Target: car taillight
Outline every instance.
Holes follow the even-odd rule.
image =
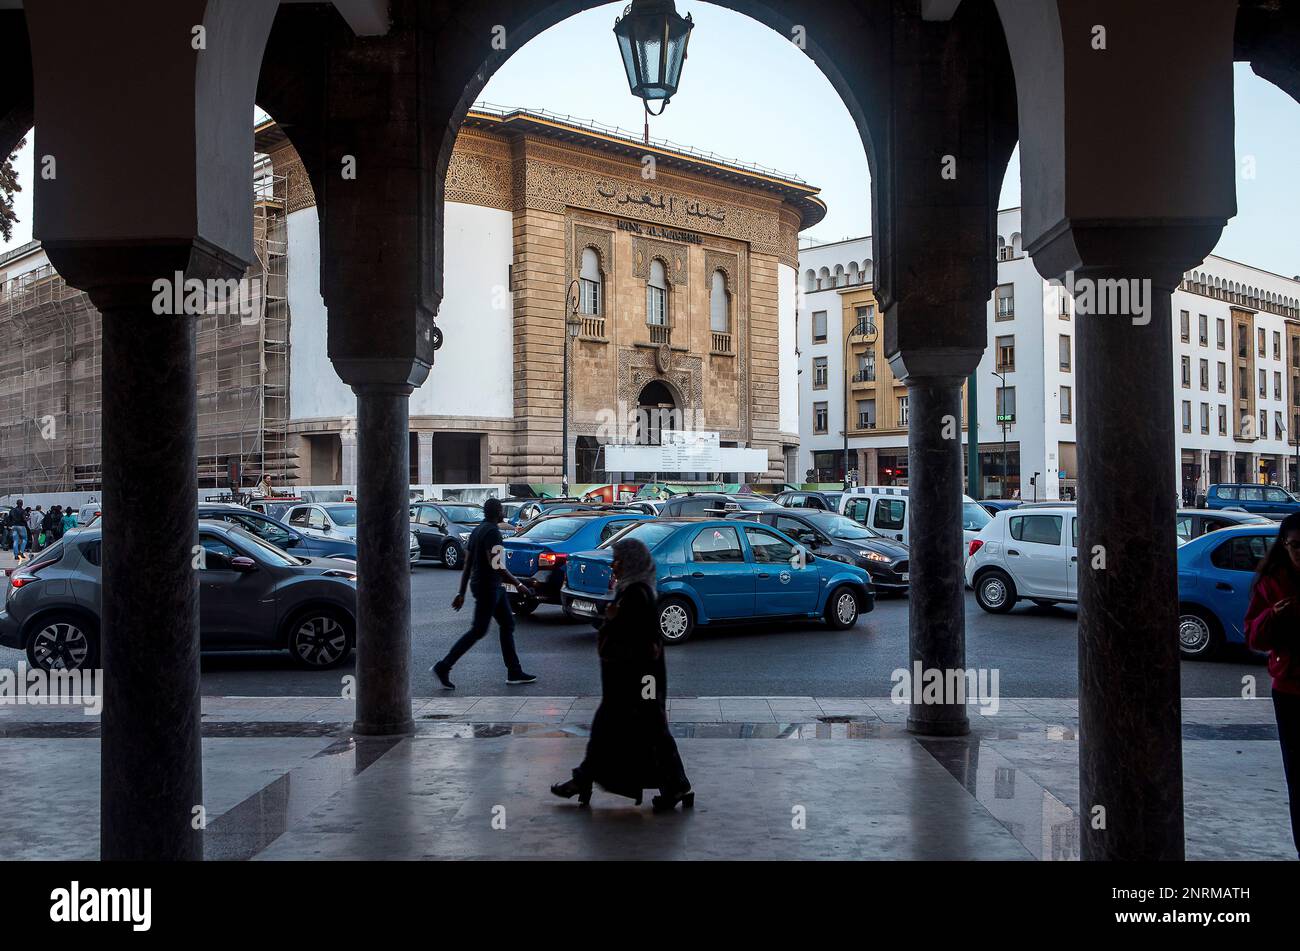
[[[968,557],[972,556],[981,548],[984,543],[981,539],[976,539],[971,541],[968,552]]]
[[[566,555],[561,553],[547,552],[542,552],[538,558],[538,564],[540,568],[553,568],[564,564],[567,559]]]

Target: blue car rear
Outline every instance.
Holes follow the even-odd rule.
[[[519,579],[531,579],[534,583],[531,596],[520,592],[513,592],[512,602],[517,614],[531,613],[540,603],[560,605],[566,563],[572,553],[594,548],[626,527],[645,520],[649,517],[637,511],[614,514],[594,514],[578,513],[544,516],[528,524],[522,532],[504,540],[506,568]]]
[[[1277,537],[1277,525],[1245,525],[1238,528],[1226,528],[1213,531],[1180,546],[1177,553],[1179,612],[1180,616],[1179,639],[1181,655],[1191,659],[1209,659],[1222,653],[1227,646],[1245,644],[1243,624],[1256,568]]]
[[[630,530],[624,537],[641,539],[650,549],[657,566],[658,599],[656,613],[661,637],[667,644],[687,641],[696,627],[720,623],[823,618],[832,628],[852,628],[860,615],[874,608],[874,592],[868,572],[856,566],[812,555],[776,529],[748,520],[655,519]],[[608,547],[569,555],[561,598],[566,613],[600,623],[612,595],[610,589],[612,553]]]

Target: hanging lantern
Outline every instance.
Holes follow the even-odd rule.
[[[648,113],[651,101],[660,101],[664,107],[677,92],[693,22],[689,15],[682,17],[677,13],[673,0],[634,0],[617,20],[613,28],[618,41],[632,94],[642,99]]]

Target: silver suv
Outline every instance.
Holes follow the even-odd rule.
[[[200,648],[204,651],[287,650],[299,665],[313,669],[331,668],[345,662],[355,643],[356,589],[355,564],[349,561],[294,556],[227,522],[199,521]],[[12,572],[0,616],[0,645],[25,650],[31,665],[48,670],[99,667],[101,590],[101,529],[93,527],[70,534]]]

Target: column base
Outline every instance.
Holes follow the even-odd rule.
[[[405,720],[386,723],[357,720],[353,722],[352,733],[369,736],[387,736],[409,734],[415,733],[415,725],[412,717]]]
[[[963,716],[960,720],[919,720],[909,716],[906,727],[908,732],[924,736],[964,736],[970,734],[970,723],[968,718]]]

